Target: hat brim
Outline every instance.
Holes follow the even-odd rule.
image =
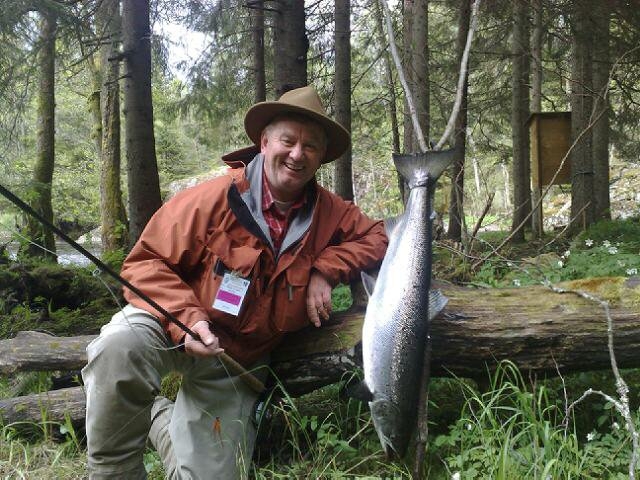
[[[271,121],[275,117],[282,114],[293,113],[306,116],[320,124],[326,132],[327,136],[327,149],[323,163],[327,163],[332,161],[341,156],[348,148],[350,144],[350,134],[344,127],[327,116],[319,114],[315,111],[289,104],[285,104],[280,102],[260,102],[249,109],[245,116],[244,122],[245,130],[250,139],[259,147],[261,135],[264,129]]]

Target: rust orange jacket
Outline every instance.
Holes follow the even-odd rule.
[[[122,276],[149,296],[188,327],[203,319],[209,320],[212,330],[227,353],[247,367],[270,351],[279,343],[285,333],[310,325],[306,310],[307,286],[312,269],[321,272],[332,286],[351,281],[359,275],[360,270],[378,267],[386,251],[387,239],[382,222],[369,219],[353,204],[343,200],[312,181],[307,188],[307,201],[291,222],[278,256],[274,252],[261,208],[263,158],[261,153],[246,165],[234,162],[227,174],[179,193],[158,210],[149,222],[123,265]],[[211,307],[225,272],[233,272],[251,281],[238,317]],[[144,309],[158,317],[174,343],[180,343],[185,333],[131,292],[125,289],[125,298],[136,307]]]

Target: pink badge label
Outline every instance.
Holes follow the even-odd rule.
[[[249,286],[250,282],[246,279],[232,273],[225,273],[218,291],[215,298],[212,306],[217,309],[236,316],[238,315]]]

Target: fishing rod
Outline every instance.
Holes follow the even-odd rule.
[[[169,321],[198,341],[202,342],[200,335],[193,331],[160,305],[143,292],[121,276],[94,255],[71,238],[65,233],[1,184],[0,185],[0,193],[6,198],[19,208],[34,217],[50,230],[59,236],[76,250],[95,264],[101,270],[108,274],[119,283],[129,289],[139,297],[163,315]],[[265,389],[265,385],[239,363],[227,354],[223,352],[217,356],[221,361],[233,374],[237,375],[253,390],[258,393],[262,393]]]

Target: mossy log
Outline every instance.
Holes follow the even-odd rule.
[[[574,293],[559,293],[543,286],[502,289],[478,289],[438,285],[450,301],[445,309],[432,323],[431,331],[433,347],[432,370],[434,376],[454,375],[481,380],[502,359],[510,359],[524,372],[556,374],[609,368],[611,364],[607,343],[607,318],[603,308],[597,303]],[[273,353],[272,362],[274,371],[292,395],[301,395],[321,386],[336,382],[352,372],[361,360],[359,348],[363,318],[363,310],[335,314],[331,324],[320,329],[310,328],[290,335],[286,342]],[[583,292],[608,302],[612,321],[615,353],[619,367],[640,367],[640,278],[597,278],[564,283],[562,289]],[[64,364],[66,369],[80,369],[86,358],[78,353],[92,337],[46,338],[39,336],[27,335],[10,340],[0,341],[0,373],[16,372],[15,364],[22,369],[62,369],[63,357],[74,358]],[[0,411],[5,409],[4,403],[0,402]]]
[[[74,425],[83,425],[85,417],[85,404],[86,400],[83,387],[71,387],[42,393],[0,400],[0,425],[13,425],[17,426],[22,423],[42,423],[51,422],[65,424],[68,420]]]

